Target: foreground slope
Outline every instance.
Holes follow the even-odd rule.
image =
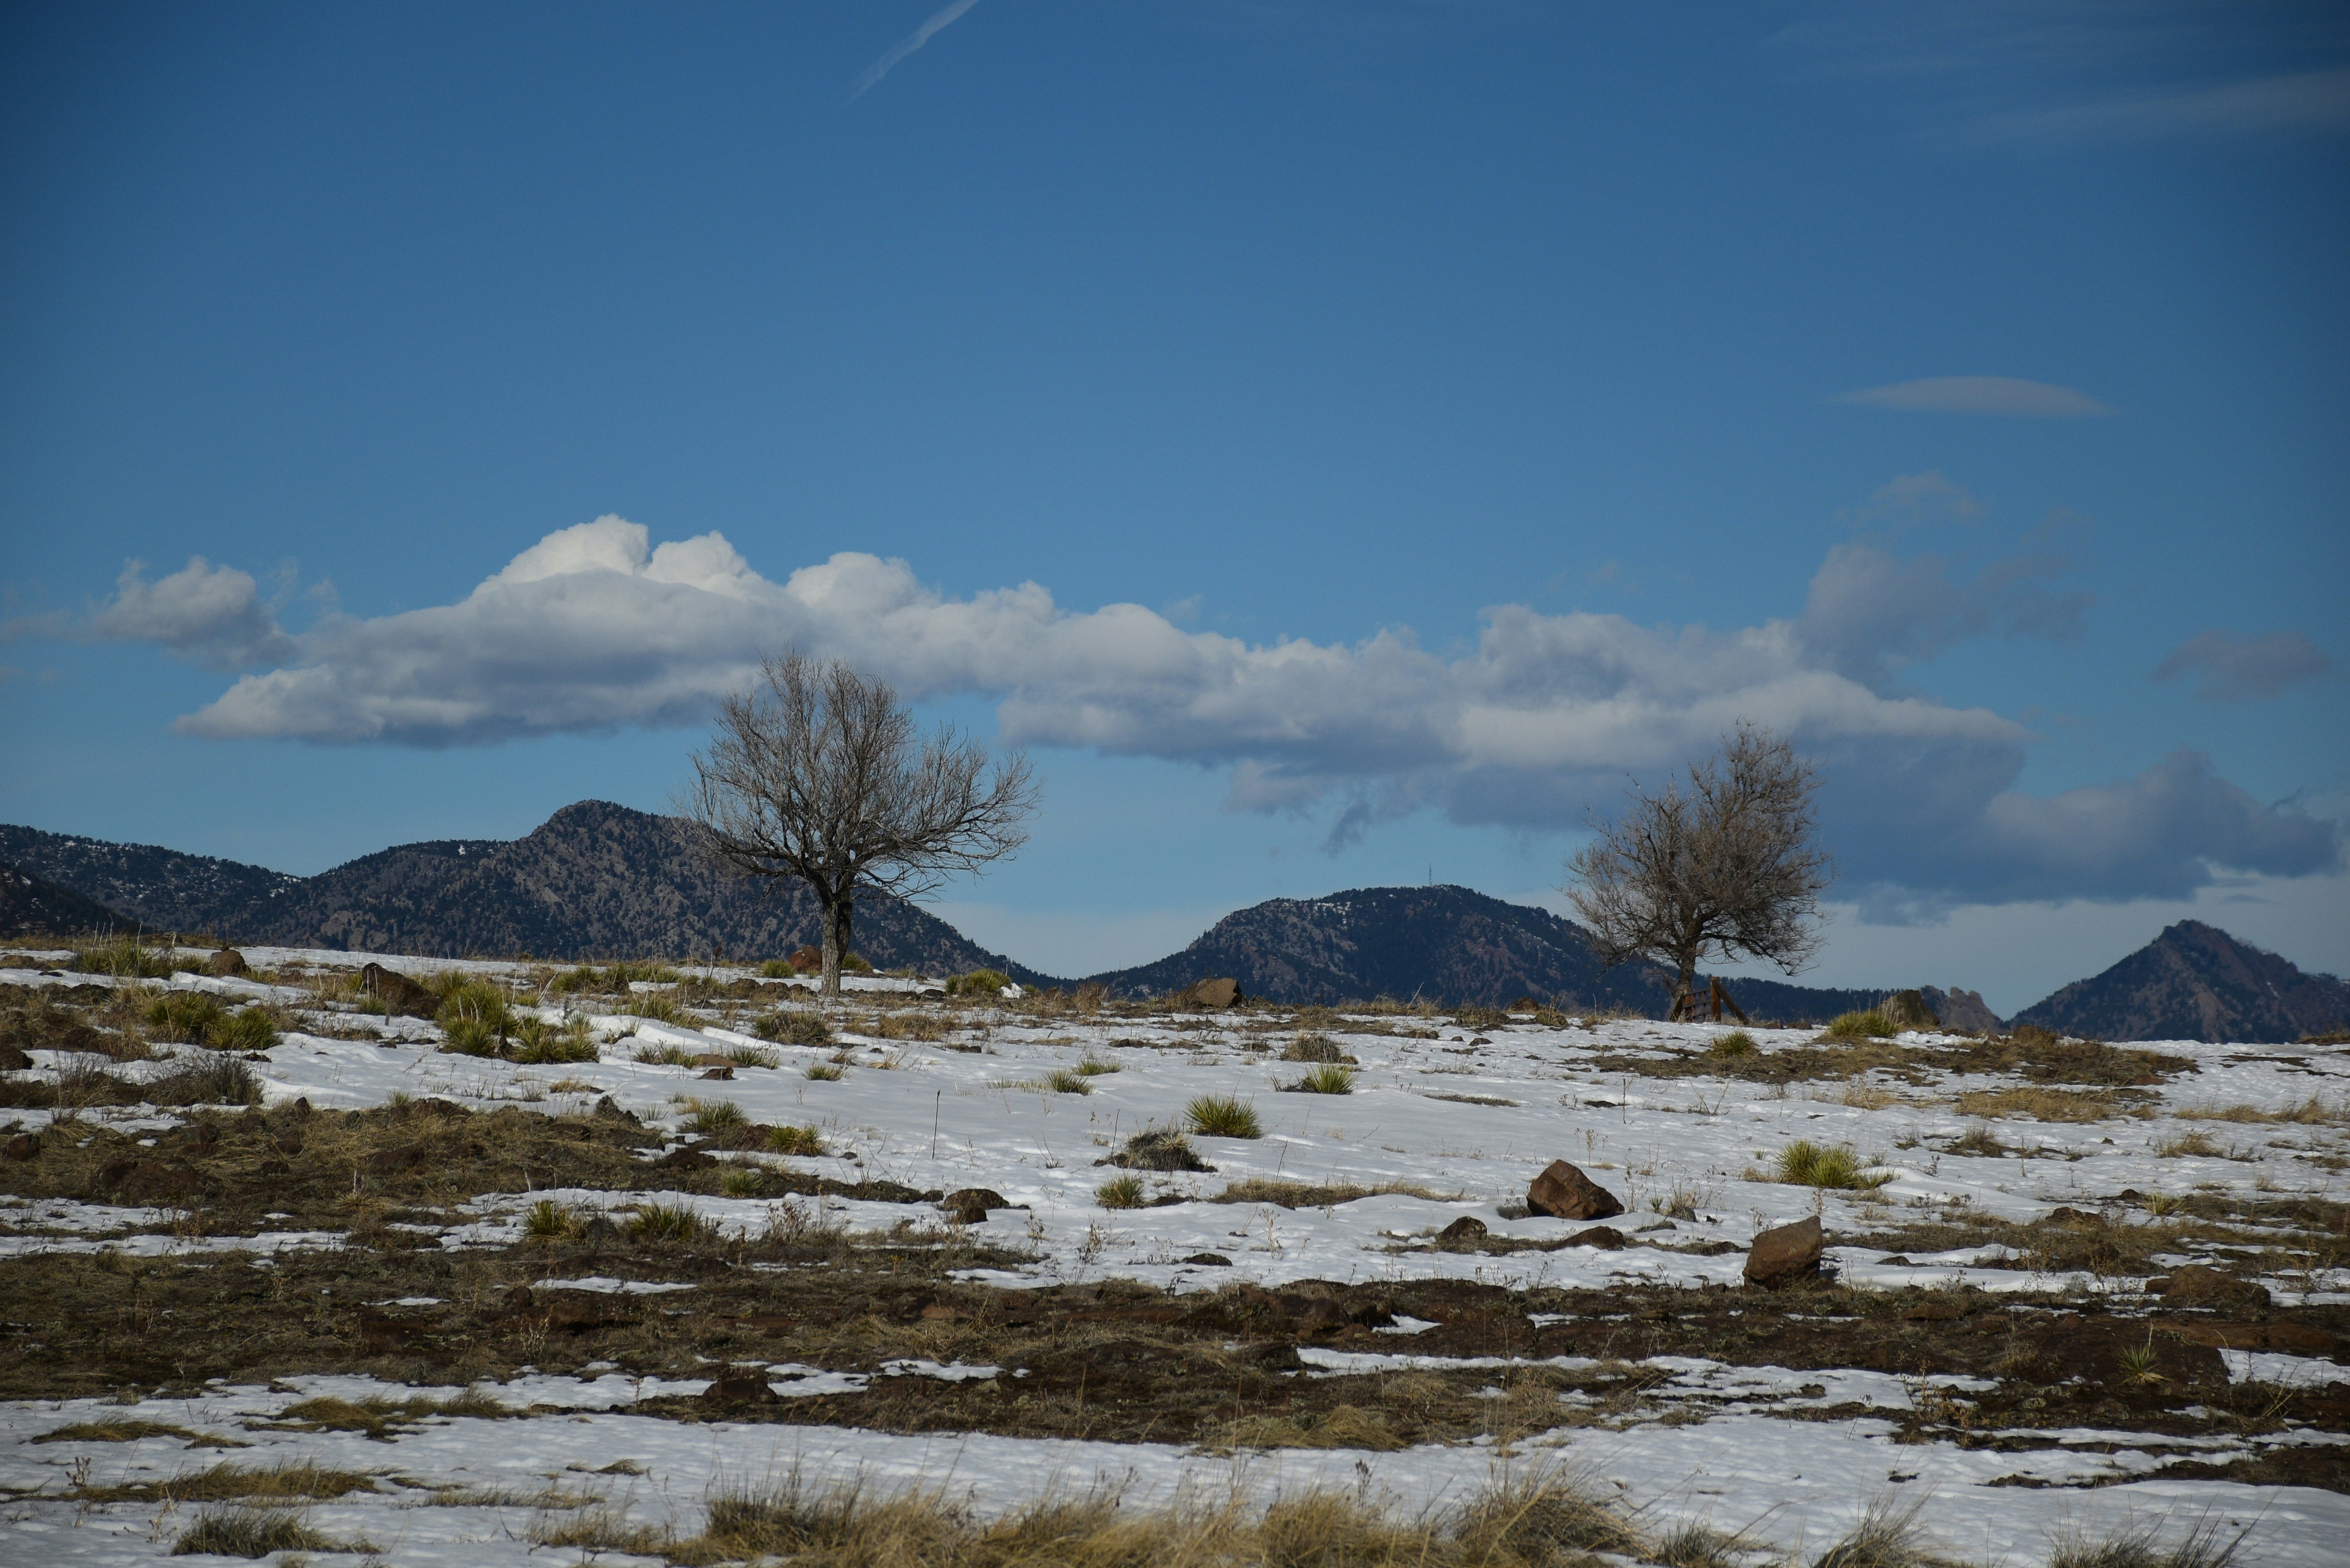
[[[32,1063],[6,1075],[0,1180],[0,1463],[14,1562],[154,1564],[282,1525],[279,1556],[378,1550],[386,1564],[772,1562],[835,1485],[864,1490],[827,1516],[848,1523],[911,1489],[981,1519],[1058,1500],[1024,1558],[938,1549],[933,1568],[1055,1560],[1250,1562],[1560,1568],[1595,1547],[1623,1564],[1934,1562],[2044,1568],[2059,1538],[2251,1531],[2241,1564],[2333,1565],[2350,1530],[2350,1277],[2340,1250],[2349,1053],[2227,1045],[2132,1050],[2027,1035],[1842,1040],[1758,1027],[1742,1053],[1716,1027],[1549,1013],[1472,1027],[1436,1008],[1174,1012],[1064,995],[962,1000],[875,978],[828,1009],[741,967],[691,970],[665,992],[517,962],[462,966],[533,1021],[508,1055],[460,1055],[433,1023],[368,1012],[350,954],[246,949],[247,978],[178,973],[164,995],[47,950],[0,958],[0,1035]],[[1347,1506],[1437,1519],[1544,1478],[1555,1486],[1527,1550],[1371,1554]],[[1526,1211],[1529,1179],[1563,1155],[1624,1204],[1599,1226]],[[1752,1284],[1761,1230],[1819,1220],[1826,1272]],[[1221,1552],[1135,1550],[1176,1500],[1232,1510]],[[1191,1134],[1189,1162],[1134,1160],[1206,1095],[1245,1101],[1259,1125]],[[221,1051],[182,1043],[210,1002],[283,1027]],[[1907,1517],[1921,1537],[1898,1555],[1835,1547],[1871,1518]],[[1301,1057],[1352,1057],[1343,1093],[1303,1093]],[[892,1516],[951,1542],[955,1520],[919,1503]],[[2070,1563],[2222,1560],[2077,1551]],[[1823,1147],[1856,1157],[1835,1186],[1813,1160]],[[1243,1547],[1285,1516],[1288,1550]]]
[[[2350,984],[2330,975],[2307,973],[2282,957],[2251,946],[2211,926],[2186,919],[2168,928],[2152,942],[2096,976],[2069,984],[2018,1015],[2015,1022],[2086,1037],[2116,1040],[2171,1039],[2286,1043],[2350,1028]]]

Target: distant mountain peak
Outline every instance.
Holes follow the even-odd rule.
[[[2015,1021],[2076,1035],[2114,1040],[2183,1039],[2213,1042],[2284,1043],[2350,1026],[2350,985],[2331,975],[2307,973],[2283,959],[2199,920],[2182,919],[2163,929],[2153,940],[2095,976],[2067,985],[2018,1015]]]

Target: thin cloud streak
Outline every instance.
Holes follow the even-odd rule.
[[[977,4],[979,0],[953,0],[924,21],[913,34],[892,47],[854,81],[851,95],[852,99],[861,97],[879,82],[898,64],[927,45],[931,38],[961,17]]]
[[[2062,419],[2112,417],[2120,411],[2075,389],[2016,378],[1981,376],[1960,376],[1922,379],[1842,393],[1830,400],[1846,404],[1900,411],[1959,413],[2012,418]]]

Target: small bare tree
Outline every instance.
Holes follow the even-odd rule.
[[[1752,956],[1775,963],[1791,975],[1807,965],[1819,948],[1818,896],[1833,877],[1830,857],[1812,846],[1815,770],[1784,739],[1742,722],[1717,756],[1690,768],[1687,794],[1670,780],[1656,792],[1632,788],[1629,806],[1610,823],[1593,818],[1594,837],[1568,860],[1566,894],[1592,932],[1595,950],[1609,965],[1645,957],[1676,971],[1671,1017],[1691,1005],[1698,962],[1711,950],[1726,961]]]
[[[908,899],[932,891],[955,873],[974,872],[1014,852],[1026,839],[1019,825],[1034,807],[1037,796],[1025,754],[1011,752],[992,765],[986,747],[947,727],[924,739],[889,684],[837,661],[816,661],[795,651],[764,660],[758,682],[723,701],[710,747],[692,758],[696,779],[681,805],[706,856],[736,874],[804,879],[816,894],[822,913],[822,993],[838,998],[840,961],[850,951],[855,898],[865,890]]]

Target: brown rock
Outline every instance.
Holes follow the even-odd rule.
[[[953,1222],[965,1225],[984,1222],[990,1210],[1011,1207],[1000,1193],[983,1188],[959,1189],[946,1195],[940,1202],[940,1207]]]
[[[1537,1177],[1528,1189],[1527,1202],[1530,1210],[1568,1220],[1589,1220],[1605,1219],[1624,1212],[1623,1205],[1615,1196],[1595,1183],[1575,1166],[1564,1160],[1555,1160]]]
[[[764,1376],[750,1375],[731,1375],[713,1381],[699,1397],[699,1403],[712,1407],[737,1407],[748,1405],[779,1403],[779,1397]]]
[[[1588,1246],[1603,1250],[1622,1250],[1627,1244],[1626,1236],[1615,1228],[1598,1224],[1568,1237],[1565,1244],[1574,1246]]]
[[[1211,1252],[1202,1252],[1191,1255],[1182,1260],[1185,1263],[1201,1266],[1216,1267],[1232,1267],[1231,1260],[1223,1255]]]
[[[680,1147],[653,1162],[654,1168],[671,1169],[698,1169],[707,1168],[718,1163],[709,1155],[691,1147]]]
[[[2075,1210],[2068,1206],[2060,1206],[2050,1212],[2046,1217],[2047,1223],[2105,1228],[2106,1221],[2102,1215]]]
[[[5,1146],[5,1158],[16,1161],[31,1161],[40,1154],[41,1143],[37,1135],[21,1133],[9,1137]]]
[[[1438,1232],[1437,1238],[1439,1241],[1456,1243],[1471,1242],[1489,1234],[1489,1228],[1477,1217],[1465,1215],[1458,1218]]]
[[[2269,1292],[2262,1285],[2236,1279],[2202,1264],[2189,1264],[2177,1269],[2164,1280],[2148,1282],[2150,1290],[2170,1300],[2217,1304],[2266,1306],[2272,1301]]]
[[[505,1307],[511,1311],[525,1311],[534,1304],[535,1299],[530,1286],[518,1284],[507,1291],[504,1300]]]
[[[430,1018],[438,1011],[438,1000],[430,990],[402,974],[371,961],[359,971],[359,983],[362,990],[382,1001],[393,1014]]]
[[[1906,1309],[1901,1315],[1905,1321],[1918,1322],[1946,1322],[1958,1320],[1964,1315],[1960,1307],[1953,1302],[1931,1300],[1917,1303]]]
[[[240,951],[232,948],[224,948],[213,953],[208,961],[208,969],[213,976],[225,977],[242,976],[249,972],[249,967]]]
[[[1236,1006],[1243,1001],[1243,993],[1236,981],[1229,978],[1213,978],[1198,981],[1170,999],[1176,1005],[1199,1007],[1221,1010]]]
[[[2334,1334],[2313,1324],[2291,1322],[2279,1322],[2265,1325],[2265,1342],[2272,1349],[2333,1358],[2336,1354],[2339,1342]]]
[[[731,1081],[734,1076],[734,1072],[731,1064],[709,1067],[698,1075],[699,1080],[709,1081]]]
[[[16,1072],[29,1070],[32,1065],[31,1058],[22,1050],[13,1044],[0,1044],[0,1071]]]
[[[1799,1221],[1763,1231],[1753,1239],[1743,1272],[1747,1283],[1770,1289],[1817,1273],[1825,1240],[1818,1218],[1809,1217]]]

